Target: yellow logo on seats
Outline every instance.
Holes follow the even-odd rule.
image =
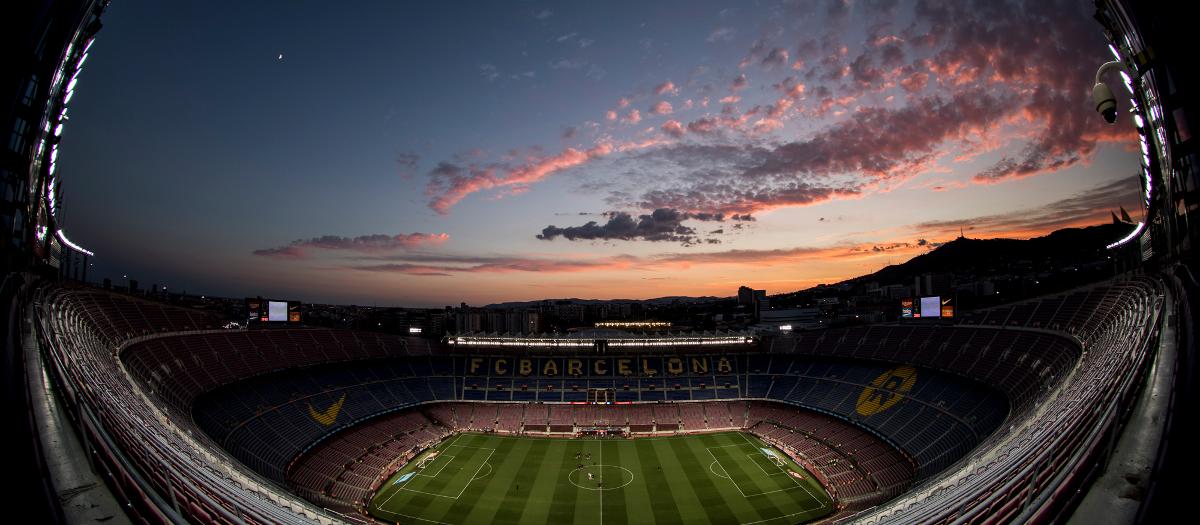
[[[308,404],[308,410],[311,417],[317,422],[325,426],[331,426],[335,421],[345,400],[346,395],[344,392],[340,399],[331,405],[324,412],[319,412],[313,408],[312,404]]]
[[[859,395],[856,408],[857,413],[862,416],[869,416],[877,414],[893,406],[902,399],[904,394],[910,391],[916,382],[916,369],[907,365],[888,370],[880,375],[867,387]]]

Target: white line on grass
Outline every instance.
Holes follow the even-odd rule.
[[[774,490],[759,492],[751,494],[747,494],[742,490],[740,486],[732,477],[731,473],[729,479],[732,482],[742,495],[742,496],[746,498],[759,496],[792,490],[798,486],[807,490],[804,486],[799,484],[795,479],[791,479],[797,485]],[[725,445],[727,446],[710,447],[706,447],[706,449],[722,469],[729,475],[729,469],[722,464],[712,451],[711,448],[725,448],[735,445]],[[758,447],[746,441],[757,450]],[[739,444],[735,446],[741,447],[745,445]],[[752,456],[752,454],[747,454],[747,456]],[[761,451],[757,454],[762,455]],[[766,474],[765,470],[762,471]],[[812,497],[811,493],[808,494]]]
[[[433,474],[426,474],[423,472],[427,469],[422,469],[422,473],[416,473],[415,476],[433,477],[437,477],[453,460],[456,457],[452,455],[445,455],[447,461],[443,462],[437,472]]]
[[[727,478],[725,479],[730,479],[728,475],[726,474],[721,474],[717,472],[716,471],[713,467],[716,466],[720,466],[718,462],[714,461],[713,463],[710,463],[709,468],[711,472],[720,477]]]
[[[452,525],[447,523],[423,518],[409,515],[401,513],[380,508],[376,510],[386,513],[404,517],[437,524],[444,525]]]
[[[766,470],[756,459],[759,457],[766,457],[761,451],[757,453],[749,453],[745,455],[751,458],[751,462],[753,463],[768,476],[774,476],[787,473],[785,472],[778,472],[772,473]]]
[[[706,452],[707,450],[713,458],[715,463],[719,466],[727,473],[729,472],[720,462],[718,458],[712,452],[710,448],[706,448]],[[734,481],[731,476],[726,476],[744,498],[748,497],[738,484]]]
[[[391,499],[402,490],[406,487],[401,486],[396,488],[384,501],[384,502],[376,507],[379,510],[386,510],[384,508]],[[443,447],[447,447],[456,442],[461,438],[462,434],[456,434],[452,439],[447,442],[448,444]],[[441,445],[436,446],[432,448],[436,451]],[[396,513],[396,514],[403,515],[403,514]],[[397,475],[401,475],[398,472]]]
[[[495,450],[493,449],[489,454],[483,463],[480,465],[472,476],[472,479],[468,482],[454,499],[458,499],[475,479],[475,478],[484,465],[488,464]]]
[[[796,485],[801,487],[811,499],[819,503],[818,507],[808,510],[802,512],[808,512],[812,510],[816,510],[826,507],[823,501],[812,494],[807,488],[807,486],[799,481],[786,470],[773,462],[771,463],[777,468],[787,474],[789,479],[791,479]],[[739,434],[747,443],[758,448],[743,434]]]

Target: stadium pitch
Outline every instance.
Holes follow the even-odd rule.
[[[775,525],[806,522],[832,513],[832,500],[812,477],[789,458],[752,435],[740,432],[725,433],[630,439],[609,438],[560,439],[468,433],[456,435],[409,462],[382,486],[370,501],[369,512],[377,518],[397,523],[461,525],[489,523],[536,524],[692,524]],[[416,466],[436,451],[436,456]]]

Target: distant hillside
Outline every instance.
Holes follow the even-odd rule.
[[[1056,265],[1061,265],[1095,260],[1109,244],[1128,234],[1132,227],[1128,224],[1110,224],[1059,230],[1044,236],[1026,240],[1008,239],[981,239],[959,238],[901,264],[885,267],[877,272],[849,280],[853,282],[909,282],[916,276],[926,273],[955,273],[974,272],[987,273],[993,270],[1016,266],[1024,262],[1037,266],[1051,261]]]
[[[605,304],[638,303],[654,305],[689,304],[708,303],[728,298],[709,296],[693,297],[687,296],[669,296],[657,298],[640,300],[634,299],[613,299],[609,300],[569,298],[561,299],[551,299],[527,301],[515,301],[491,304],[486,305],[485,308],[525,308],[537,306],[545,302],[552,304],[571,304],[586,305]]]
[[[1129,234],[1129,224],[1100,224],[1093,227],[1063,229],[1049,235],[1026,240],[1006,239],[968,239],[961,237],[938,247],[933,251],[913,258],[902,264],[885,267],[880,271],[851,279],[851,282],[870,282],[874,279],[881,283],[905,282],[924,273],[969,273],[974,272],[987,273],[1027,262],[1036,266],[1051,261],[1058,265],[1096,260],[1109,244]]]
[[[1062,229],[1041,237],[1026,240],[1012,239],[983,239],[959,238],[901,264],[888,266],[874,273],[849,279],[832,286],[874,282],[884,285],[895,284],[911,285],[915,277],[928,273],[950,273],[962,276],[966,275],[993,276],[1015,271],[1046,272],[1094,262],[1105,258],[1105,246],[1129,234],[1132,225],[1108,223],[1089,227]],[[778,300],[785,304],[813,293],[819,289],[809,289],[772,296],[773,300]]]

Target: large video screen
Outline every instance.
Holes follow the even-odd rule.
[[[920,297],[920,316],[924,318],[927,317],[941,317],[941,300],[940,296]]]
[[[259,298],[247,298],[246,303],[248,326],[253,327],[299,325],[301,321],[301,305],[299,301],[288,301],[266,300]]]
[[[267,320],[273,322],[275,321],[284,322],[288,321],[288,306],[287,302],[281,301],[268,301],[268,315]]]

